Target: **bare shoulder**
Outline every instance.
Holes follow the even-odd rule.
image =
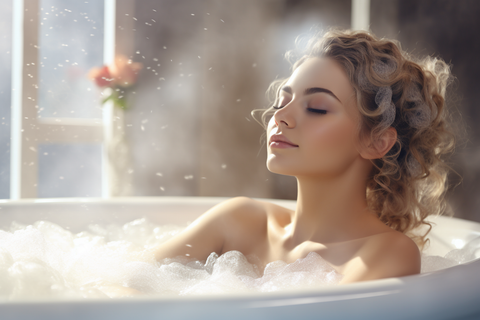
[[[168,257],[187,256],[201,260],[205,260],[211,252],[222,253],[226,247],[245,238],[246,232],[249,227],[258,228],[263,222],[265,215],[261,204],[254,200],[243,197],[237,197],[222,202],[213,207],[199,217],[183,231],[173,238],[161,244],[153,250],[157,260],[161,260]]]
[[[247,197],[240,196],[229,199],[215,206],[205,213],[206,218],[221,221],[224,226],[235,226],[238,228],[244,226],[250,229],[256,226],[262,227],[264,225],[270,220],[276,220],[280,221],[289,219],[291,217],[290,210],[278,205],[266,201],[258,200]]]
[[[372,253],[376,258],[383,257],[380,261],[384,264],[392,267],[392,269],[398,272],[402,270],[406,273],[417,273],[417,267],[420,268],[420,252],[418,247],[414,241],[409,237],[402,233],[397,231],[393,231],[377,235],[378,239],[371,239],[370,247],[372,248]]]
[[[287,209],[269,202],[243,197],[238,197],[229,200],[222,205],[224,213],[222,215],[222,225],[221,229],[225,240],[222,252],[234,250],[240,251],[245,255],[252,254],[258,256],[263,254],[263,252],[268,251],[268,234],[271,227],[277,228],[285,223],[289,219],[290,215]]]
[[[236,219],[241,219],[260,218],[265,216],[266,208],[266,203],[246,197],[235,197],[225,201],[213,208],[219,211],[227,218]]]
[[[216,217],[222,224],[221,228],[222,228],[226,237],[230,237],[239,232],[243,232],[247,229],[251,229],[265,224],[267,219],[266,212],[267,212],[266,203],[246,197],[235,197],[221,203],[210,210],[207,214],[216,216]]]
[[[404,234],[393,230],[385,233],[378,234],[369,238],[365,243],[359,253],[360,259],[355,262],[350,274],[346,274],[343,283],[386,278],[406,276],[420,273],[421,254],[418,247],[414,241]]]

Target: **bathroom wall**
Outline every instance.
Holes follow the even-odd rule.
[[[131,101],[136,107],[127,115],[135,170],[133,177],[135,195],[187,195],[220,196],[245,195],[261,197],[271,197],[269,174],[264,165],[266,153],[260,149],[259,139],[263,130],[250,116],[250,110],[266,106],[263,93],[274,73],[269,62],[272,52],[264,49],[272,46],[269,26],[274,15],[265,1],[228,2],[220,1],[143,1],[135,4],[135,15],[143,19],[134,25],[136,30],[134,59],[144,63],[144,70],[138,83],[138,89]],[[155,28],[143,23],[152,19],[156,21]]]

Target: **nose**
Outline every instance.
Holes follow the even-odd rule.
[[[276,110],[273,117],[276,125],[277,127],[283,126],[290,129],[294,128],[296,124],[294,112],[293,108],[294,106],[292,102],[291,102],[286,105],[280,109]]]

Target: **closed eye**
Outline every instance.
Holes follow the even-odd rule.
[[[321,114],[326,114],[327,112],[327,110],[319,109],[312,108],[308,108],[306,109],[310,112]]]

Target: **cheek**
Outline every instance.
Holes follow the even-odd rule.
[[[356,129],[355,124],[351,121],[341,121],[343,122],[331,123],[321,127],[317,126],[310,135],[311,147],[308,151],[312,151],[315,156],[311,158],[319,158],[331,161],[333,163],[337,162],[348,161],[352,157],[358,154],[355,142],[355,137]]]

